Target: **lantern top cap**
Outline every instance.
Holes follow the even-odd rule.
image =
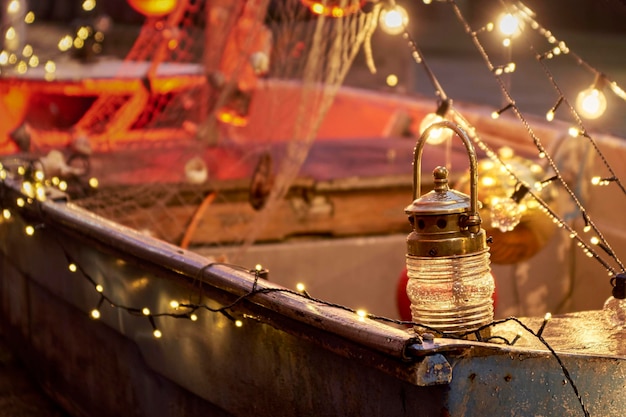
[[[434,184],[434,189],[428,193],[414,200],[413,203],[405,208],[406,215],[442,215],[468,212],[470,208],[470,197],[467,195],[458,191],[450,189],[448,183],[448,170],[444,167],[439,166],[435,168],[433,172]]]

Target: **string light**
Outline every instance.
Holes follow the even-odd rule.
[[[151,321],[153,325],[155,336],[156,337],[160,337],[160,330],[159,332],[155,325],[152,319],[152,315],[151,317],[150,315]],[[159,334],[159,336],[156,336],[157,331]],[[237,322],[240,323],[242,322],[238,320]],[[358,312],[357,313],[358,315]]]
[[[446,115],[448,112],[452,103],[452,100],[446,99],[440,102],[435,113],[428,113],[422,120],[419,126],[419,132],[421,136],[430,126],[446,119]],[[427,139],[427,143],[434,145],[438,145],[447,141],[454,135],[452,129],[440,128],[429,129],[429,133]]]
[[[395,74],[391,74],[386,77],[386,84],[391,87],[393,87],[397,86],[398,82],[398,78]]]
[[[602,91],[606,83],[604,76],[600,74],[597,74],[592,85],[578,94],[576,100],[576,107],[582,117],[589,119],[597,119],[605,113],[607,106],[607,102],[606,97]]]
[[[105,299],[105,298],[102,294],[97,305],[97,307],[91,310],[90,315],[93,319],[100,319],[101,315],[100,309]]]
[[[311,12],[317,15],[326,16],[334,18],[340,18],[351,15],[360,11],[365,2],[364,0],[334,1],[324,1],[300,0],[302,4],[308,7]]]
[[[509,108],[513,109],[516,115],[524,125],[537,147],[539,158],[546,159],[555,172],[555,179],[558,179],[579,208],[583,211],[582,205],[576,196],[559,173],[558,168],[546,152],[538,138],[532,130],[530,126],[514,103],[506,87],[500,78],[496,77],[501,89],[510,103],[503,109],[494,113],[491,117],[498,117],[504,111]],[[604,260],[578,236],[569,225],[562,220],[558,216],[539,195],[531,191],[533,198],[539,203],[539,207],[559,228],[566,229],[577,243],[585,252],[587,256],[591,256],[605,267],[610,275],[615,270]],[[408,40],[408,44],[412,51],[412,55],[416,63],[421,64],[426,71],[438,95],[447,100],[447,96],[434,74],[426,63],[423,55],[414,41],[406,31],[403,36]],[[479,148],[485,152],[490,159],[499,160],[497,154],[481,141],[474,129],[463,117],[458,111],[452,108],[453,120],[464,127],[477,144]],[[456,15],[465,27],[466,33],[470,34],[477,48],[482,55],[489,68],[494,68],[484,48],[471,29],[461,13],[460,9],[454,0],[450,0]],[[583,129],[569,131],[575,135],[589,137]],[[623,268],[619,260],[610,249],[607,253]],[[590,226],[600,235],[599,231],[591,222]],[[516,179],[516,174],[507,169],[510,175]],[[530,11],[524,10],[529,15]]]
[[[492,112],[491,116],[493,120],[494,119],[498,119],[502,113],[503,113],[512,108],[513,108],[514,104],[513,103],[509,103],[504,107],[499,110]]]
[[[568,132],[569,136],[574,137],[582,136],[582,132],[583,133],[579,128],[575,127],[571,126],[573,127],[568,128]]]
[[[514,72],[516,68],[516,64],[513,62],[509,62],[508,64],[499,66],[493,68],[493,73],[496,75],[501,75],[504,73],[510,73]]]
[[[524,7],[520,3],[512,6],[517,10],[518,15],[525,21],[530,23],[530,26],[540,34],[543,35],[548,43],[558,45],[543,54],[537,56],[538,62],[545,58],[550,59],[561,54],[569,54],[573,56],[577,63],[596,75],[593,84],[588,88],[580,92],[577,98],[576,107],[583,117],[589,119],[594,119],[599,117],[606,111],[606,98],[602,90],[607,86],[621,99],[626,100],[626,92],[614,81],[609,80],[608,77],[597,70],[581,57],[569,49],[568,45],[563,41],[559,41],[552,33],[537,22],[528,8]]]
[[[153,316],[149,314],[148,318],[153,330],[153,336],[158,339],[162,337],[162,333],[157,327]]]
[[[365,317],[366,319],[368,316],[368,314],[366,310],[362,309],[358,309],[356,312],[357,316],[359,317],[359,321],[365,321]]]
[[[546,153],[544,148],[539,139],[534,133],[532,129],[518,108],[513,104],[512,108],[516,116],[523,124],[538,150],[540,155],[547,161],[562,185],[582,213],[584,209],[579,199],[560,174],[558,168],[550,156]],[[467,21],[464,17],[460,9],[454,0],[450,0],[456,15],[465,28],[465,32],[471,36],[473,41],[488,67],[493,69],[494,68],[483,46],[478,38],[474,35]],[[545,214],[548,215],[559,228],[563,228],[571,232],[572,228],[559,217],[536,193],[532,193],[533,197],[538,201]],[[606,268],[608,273],[614,273],[614,268],[603,259],[590,247],[578,237],[574,235],[580,247],[585,251],[586,255],[592,257],[599,262]],[[590,222],[590,225],[596,232],[602,240],[604,246],[608,249],[607,253],[616,261],[620,268],[624,269],[624,267],[619,259],[615,255],[608,244],[595,225]],[[497,158],[497,155],[482,143],[473,130],[469,131],[482,150],[484,150],[490,158]],[[509,103],[514,103],[512,98],[506,86],[499,76],[495,78]],[[455,111],[453,116],[466,126],[470,125],[459,113]],[[578,129],[578,135],[591,139],[583,129]],[[612,173],[612,171],[603,157],[603,160]],[[600,152],[594,142],[596,151]],[[516,175],[509,171],[510,175]],[[554,85],[554,80],[550,78]]]
[[[472,32],[474,36],[484,32],[489,32],[493,31],[494,27],[495,26],[493,22],[489,22],[484,26]]]
[[[85,270],[72,260],[69,254],[59,241],[58,243],[68,262],[68,269],[75,269],[69,266],[74,265],[77,272],[81,272],[83,277],[94,285],[100,296],[97,307],[91,310],[90,315],[94,320],[101,317],[100,308],[103,302],[108,301],[114,307],[125,310],[133,314],[139,312],[144,315],[148,314],[148,319],[152,328],[152,333],[155,338],[160,338],[164,335],[156,325],[154,316],[168,316],[176,318],[187,318],[193,321],[197,321],[197,315],[193,313],[189,314],[153,313],[146,307],[141,310],[113,303],[111,299],[103,293],[102,285],[95,283]],[[256,274],[251,291],[237,298],[233,303],[216,309],[205,305],[184,305],[175,300],[170,302],[170,306],[176,308],[184,307],[196,309],[201,308],[227,315],[226,309],[232,308],[238,303],[259,293],[282,292],[298,295],[302,294],[283,288],[257,288],[257,282],[261,271],[256,268],[249,272]],[[491,327],[509,321],[513,321],[519,324],[525,331],[537,336],[540,340],[558,361],[565,376],[576,391],[575,385],[568,372],[556,353],[541,336],[536,334],[518,319],[513,317],[487,324],[482,328]],[[421,326],[417,323],[406,322],[368,314],[365,310],[353,310],[347,307],[317,299],[313,301],[332,307],[354,312],[361,322],[368,318],[380,321],[405,325],[410,324]],[[521,336],[520,332],[510,343],[502,336],[492,336],[485,340],[479,337],[481,328],[476,331],[478,340],[488,341],[493,340],[501,340],[508,344],[514,344]],[[243,327],[243,321],[239,319],[234,321],[236,327]],[[434,329],[427,329],[435,332],[439,333]]]
[[[407,10],[397,4],[391,7],[385,7],[381,10],[379,18],[379,25],[384,32],[391,35],[397,35],[403,33],[409,21]]]
[[[552,318],[552,314],[548,312],[548,313],[545,314],[543,321],[538,331],[537,332],[537,336],[540,337],[542,336],[543,331],[544,331],[547,324]]]
[[[594,176],[591,180],[592,185],[602,186],[606,186],[613,182],[617,181],[617,178],[613,177],[603,178],[598,176]]]
[[[554,120],[555,114],[557,110],[562,103],[564,98],[561,95],[557,101],[555,105],[546,113],[546,120],[551,122],[552,121]]]
[[[297,291],[303,294],[308,297],[310,297],[310,295],[307,291],[304,284],[302,283],[297,283],[296,286]]]

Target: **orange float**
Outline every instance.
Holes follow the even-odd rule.
[[[128,0],[129,5],[135,10],[140,13],[148,17],[155,17],[164,16],[170,13],[175,9],[178,4],[178,0]]]

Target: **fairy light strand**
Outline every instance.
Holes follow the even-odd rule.
[[[585,241],[571,226],[561,219],[555,211],[536,193],[526,184],[529,193],[540,205],[544,211],[552,220],[569,233],[570,238],[574,239],[586,255],[592,257],[602,265],[610,274],[616,274],[615,269],[597,253],[594,248]],[[511,176],[519,183],[524,183],[490,147],[480,139],[475,130],[467,120],[451,104],[450,109],[454,121],[462,125],[470,137],[489,158],[500,164],[507,172]],[[425,58],[415,40],[405,31],[404,37],[407,41],[413,57],[416,63],[422,66],[427,74],[437,96],[450,100],[434,73],[429,66]],[[501,113],[512,108],[518,113],[519,111],[509,94],[509,104],[499,112]],[[591,223],[588,215],[582,204],[578,203],[587,225]],[[559,179],[560,182],[565,183],[565,180],[558,174],[554,175],[549,182]],[[611,249],[609,254],[621,267],[621,264]],[[487,55],[487,65],[490,69],[493,67]],[[476,35],[476,32],[469,30],[469,25],[466,25],[468,33]],[[542,146],[540,149],[541,153],[548,155]],[[596,227],[593,229],[601,236]],[[537,140],[534,134],[530,136]],[[570,189],[570,195],[574,194]]]
[[[569,233],[570,238],[576,240],[577,244],[584,252],[592,257],[597,261],[611,274],[616,274],[615,269],[596,252],[593,247],[586,242],[569,224],[561,219],[545,200],[527,184],[517,176],[501,158],[485,143],[473,129],[468,129],[469,123],[456,109],[452,109],[453,118],[456,122],[465,127],[468,135],[477,145],[480,149],[486,153],[489,158],[499,163],[502,168],[513,178],[526,189],[528,194],[538,202],[544,213]],[[587,211],[583,211],[583,217],[585,220],[585,224],[591,224]],[[556,175],[545,180],[550,182],[554,181],[558,178]]]
[[[560,96],[559,103],[561,102],[565,103],[576,122],[581,132],[580,136],[585,137],[591,145],[603,164],[607,169],[618,186],[623,193],[626,194],[626,189],[619,179],[617,177],[614,171],[603,152],[601,150],[597,143],[590,134],[588,134],[578,113],[568,100],[565,97],[553,74],[543,60],[537,59],[538,62],[555,90]]]
[[[569,185],[562,176],[558,167],[555,162],[546,150],[541,141],[532,128],[520,110],[515,104],[515,102],[509,90],[506,86],[501,76],[494,74],[495,79],[506,100],[512,105],[511,109],[522,124],[540,153],[554,171],[561,184],[580,211],[585,213],[585,209],[580,201]],[[491,71],[494,67],[490,58],[483,45],[476,35],[474,35],[468,22],[457,4],[455,0],[449,0],[458,19],[464,28],[465,32],[470,36],[476,48]],[[590,224],[606,246],[610,249],[610,245],[602,235],[596,225],[590,219]],[[611,249],[612,254],[611,258],[618,264],[622,271],[626,270],[620,259],[616,256],[614,251]],[[614,271],[611,267],[610,271]]]
[[[539,34],[543,36],[547,39],[548,43],[557,44],[557,46],[541,55],[545,58],[553,58],[548,56],[552,52],[553,56],[561,54],[555,50],[561,51],[565,54],[569,55],[574,58],[578,65],[582,66],[594,75],[602,77],[615,95],[623,100],[626,100],[626,93],[619,85],[593,66],[579,55],[566,46],[566,43],[557,39],[552,32],[543,26],[527,12],[526,8],[520,6],[521,2],[517,2],[517,4],[511,5],[522,19],[529,23],[529,26]]]
[[[596,141],[587,133],[580,116],[573,106],[569,103],[560,87],[556,81],[554,76],[542,58],[545,54],[540,55],[535,52],[535,57],[555,90],[559,95],[559,100],[555,106],[548,112],[553,114],[562,102],[566,103],[580,130],[583,134],[580,135],[587,138],[605,167],[607,168],[615,182],[624,194],[626,194],[626,189],[614,172],[606,157],[599,147]],[[616,95],[626,101],[626,94],[619,86],[573,51],[569,47],[565,47],[565,53],[571,56],[581,65],[598,77],[602,78]],[[529,23],[530,27],[543,36],[549,35],[547,39],[548,43],[558,44],[558,49],[563,49],[566,43],[559,40],[527,12],[525,8],[518,5],[512,5],[522,18]],[[533,46],[530,50],[534,51]]]
[[[484,342],[497,340],[511,346],[519,339],[520,334],[510,343],[505,337],[496,335],[483,339],[479,336],[481,330],[509,321],[515,321],[530,334],[537,338],[557,361],[564,375],[571,385],[581,406],[587,415],[586,409],[574,381],[557,353],[542,336],[542,329],[538,332],[534,332],[517,318],[508,318],[504,320],[497,320],[483,326],[479,329],[460,335],[450,335],[433,328],[411,321],[402,321],[368,313],[361,309],[354,309],[337,303],[333,303],[313,297],[300,286],[296,290],[280,287],[263,287],[259,288],[258,284],[265,270],[257,267],[250,270],[235,265],[227,265],[232,268],[243,270],[254,276],[250,290],[238,297],[232,303],[216,308],[203,304],[181,303],[175,301],[170,303],[170,307],[177,309],[186,308],[184,313],[153,312],[147,307],[139,308],[120,304],[107,295],[102,285],[88,273],[87,269],[75,260],[61,242],[58,235],[53,232],[52,236],[65,257],[68,269],[72,274],[80,276],[88,282],[98,295],[97,307],[91,310],[90,315],[93,319],[101,319],[100,308],[105,301],[112,307],[123,310],[134,316],[139,316],[147,318],[155,338],[159,339],[164,336],[156,324],[155,317],[161,317],[182,318],[197,321],[196,310],[203,309],[216,313],[220,313],[234,322],[236,327],[241,327],[243,323],[241,319],[235,319],[229,312],[242,302],[260,294],[284,293],[303,298],[331,308],[335,308],[352,313],[358,316],[360,321],[368,319],[386,323],[419,327],[445,337],[463,338],[474,333],[479,340]],[[200,280],[209,268],[218,264],[226,265],[222,263],[210,263],[200,268],[196,276]],[[44,216],[41,209],[44,202],[34,199],[31,204],[36,204],[40,216]],[[5,253],[5,259],[19,269],[17,265]],[[6,189],[5,181],[1,180],[2,190]],[[46,223],[41,223],[36,227],[44,229]],[[422,340],[418,337],[413,339],[418,343],[422,344]]]

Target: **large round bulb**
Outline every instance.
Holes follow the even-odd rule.
[[[440,144],[451,138],[453,134],[452,130],[448,128],[435,128],[430,130],[427,139],[427,143],[435,145]],[[420,135],[430,126],[435,123],[440,122],[446,119],[434,113],[428,113],[422,120],[420,124],[419,129]]]
[[[379,21],[381,29],[386,33],[392,35],[396,35],[402,33],[408,23],[409,19],[407,11],[402,7],[397,5],[391,9],[384,9],[381,11]]]
[[[502,15],[499,20],[498,24],[498,28],[502,34],[508,37],[515,37],[521,33],[521,25],[519,19],[512,14],[508,13]]]
[[[619,330],[626,330],[626,300],[616,298],[611,295],[606,301],[602,309],[606,312],[608,320],[613,327]]]
[[[587,119],[595,119],[603,115],[606,110],[607,104],[606,98],[603,92],[594,87],[591,87],[579,93],[576,100],[576,106],[581,116]]]

